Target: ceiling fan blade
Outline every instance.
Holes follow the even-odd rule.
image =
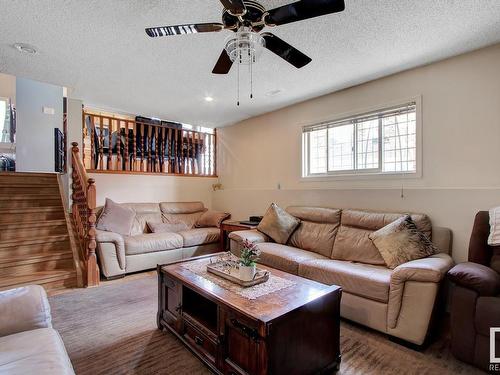
[[[265,32],[260,35],[265,39],[265,47],[291,64],[297,68],[301,68],[303,67],[312,61],[312,59],[298,50],[281,39],[275,35],[271,33]]]
[[[345,8],[344,0],[301,0],[291,4],[279,7],[268,11],[268,13],[265,17],[266,24],[271,25],[281,25],[329,14],[343,11]]]
[[[243,0],[220,0],[225,9],[229,11],[231,15],[242,15],[246,13],[246,8],[244,4]]]
[[[224,49],[221,54],[216,64],[213,69],[212,73],[215,74],[227,74],[230,70],[232,66],[233,63],[230,58],[225,49]]]
[[[202,23],[200,24],[190,24],[180,25],[166,26],[146,28],[145,30],[147,35],[152,38],[156,37],[165,36],[200,33],[207,32],[216,32],[220,31],[224,29],[224,25],[220,23]]]

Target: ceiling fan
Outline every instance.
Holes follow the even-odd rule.
[[[241,64],[250,64],[256,61],[256,56],[262,48],[268,49],[297,68],[302,68],[313,60],[269,31],[260,33],[265,27],[272,27],[343,11],[345,7],[344,0],[302,0],[267,11],[259,2],[252,0],[220,0],[224,8],[222,15],[222,23],[205,23],[155,27],[145,29],[148,36],[153,38],[157,37],[210,32],[217,32],[227,29],[236,33],[228,41],[211,73],[218,74],[228,74],[234,62]]]

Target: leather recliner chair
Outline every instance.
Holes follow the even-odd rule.
[[[458,264],[448,272],[448,277],[455,285],[452,291],[451,308],[451,347],[453,355],[457,358],[487,371],[492,370],[490,360],[490,328],[500,328],[500,246],[489,246],[487,242],[490,229],[489,222],[489,212],[480,210],[476,215],[470,240],[469,247],[468,262]],[[495,336],[496,358],[500,357],[500,331]]]

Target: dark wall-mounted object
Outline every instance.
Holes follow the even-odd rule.
[[[55,168],[55,172],[62,173],[64,172],[65,159],[64,154],[64,136],[60,129],[56,128],[54,130],[54,144]]]

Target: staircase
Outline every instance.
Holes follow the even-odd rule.
[[[0,290],[6,289],[29,284],[40,284],[50,291],[64,288],[77,286],[77,275],[68,227],[68,223],[60,192],[57,174],[25,173],[0,173]]]

